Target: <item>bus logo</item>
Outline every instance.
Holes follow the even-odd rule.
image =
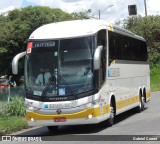
[[[57,109],[57,114],[61,114],[63,112],[59,109]]]

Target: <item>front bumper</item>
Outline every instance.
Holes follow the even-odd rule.
[[[80,112],[68,114],[42,114],[34,112],[26,112],[26,116],[28,123],[29,126],[45,126],[68,125],[72,125],[89,124],[98,123],[108,118],[109,118],[109,113],[110,109],[109,105],[100,107],[94,108],[92,108],[80,111]],[[64,122],[56,122],[55,123],[54,118],[60,118],[62,117],[66,119],[66,121]]]

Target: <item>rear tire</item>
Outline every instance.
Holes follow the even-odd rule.
[[[51,132],[56,132],[58,130],[58,126],[47,126],[48,130]]]
[[[115,109],[112,105],[111,103],[110,110],[110,116],[107,120],[107,122],[108,126],[112,126],[114,123],[115,113]]]
[[[145,95],[143,93],[143,96],[141,98],[142,107],[141,110],[142,112],[145,108]]]
[[[139,105],[136,109],[137,112],[139,113],[145,109],[145,96],[140,93],[139,96]]]

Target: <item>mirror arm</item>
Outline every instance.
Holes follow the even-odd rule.
[[[18,54],[13,58],[12,63],[12,73],[14,74],[18,74],[18,63],[19,59],[25,56],[26,54],[26,52],[23,52]]]

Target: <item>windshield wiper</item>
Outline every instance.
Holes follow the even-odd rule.
[[[49,87],[51,84],[55,85],[56,83],[56,78],[54,74],[46,85],[43,91],[42,90],[42,94],[41,97],[44,98],[45,97]],[[77,96],[73,91],[69,85],[61,75],[58,75],[58,76],[57,80],[62,79],[64,83],[68,88],[70,92],[74,97],[76,100],[77,98]]]
[[[61,78],[64,82],[64,83],[68,88],[70,92],[75,98],[76,100],[77,98],[77,96],[73,91],[70,86],[66,81],[61,75],[58,76],[58,80],[60,76],[60,80]]]
[[[48,89],[51,84],[55,85],[56,83],[56,79],[55,75],[52,75],[45,87],[43,91],[42,92],[41,96],[42,98],[45,97],[46,93],[47,93]]]

